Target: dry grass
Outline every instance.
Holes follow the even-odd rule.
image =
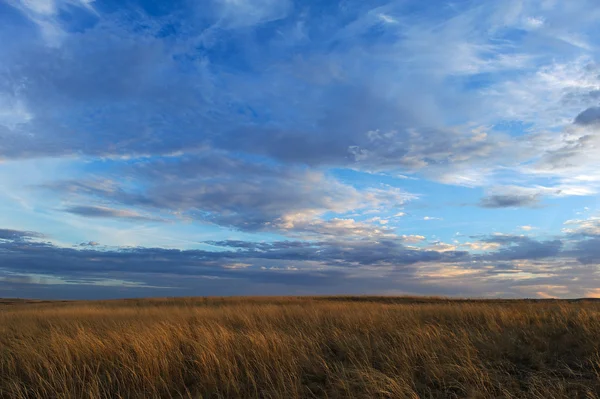
[[[393,298],[250,298],[217,299],[177,299],[58,303],[21,303],[0,305],[0,398],[371,398],[600,398],[600,305],[592,302],[496,302]]]

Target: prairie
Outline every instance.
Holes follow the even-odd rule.
[[[452,300],[439,298],[374,297],[239,297],[235,298],[177,298],[62,302],[0,300],[0,398],[389,398],[600,398],[600,303],[588,300],[569,301],[547,300]]]

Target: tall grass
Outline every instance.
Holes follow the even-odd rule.
[[[415,398],[600,398],[600,306],[595,303],[451,301],[361,298],[265,298],[195,299],[149,300],[0,305],[0,398]]]

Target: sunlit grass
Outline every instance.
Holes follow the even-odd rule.
[[[380,298],[187,298],[144,300],[0,305],[0,398],[7,398],[344,398],[597,398],[600,391],[600,305],[592,302],[457,302],[440,299]]]

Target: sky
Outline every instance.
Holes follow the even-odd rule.
[[[154,296],[363,294],[527,298],[600,297],[600,5],[597,0],[317,1],[265,0],[0,0],[0,297],[83,299]]]

